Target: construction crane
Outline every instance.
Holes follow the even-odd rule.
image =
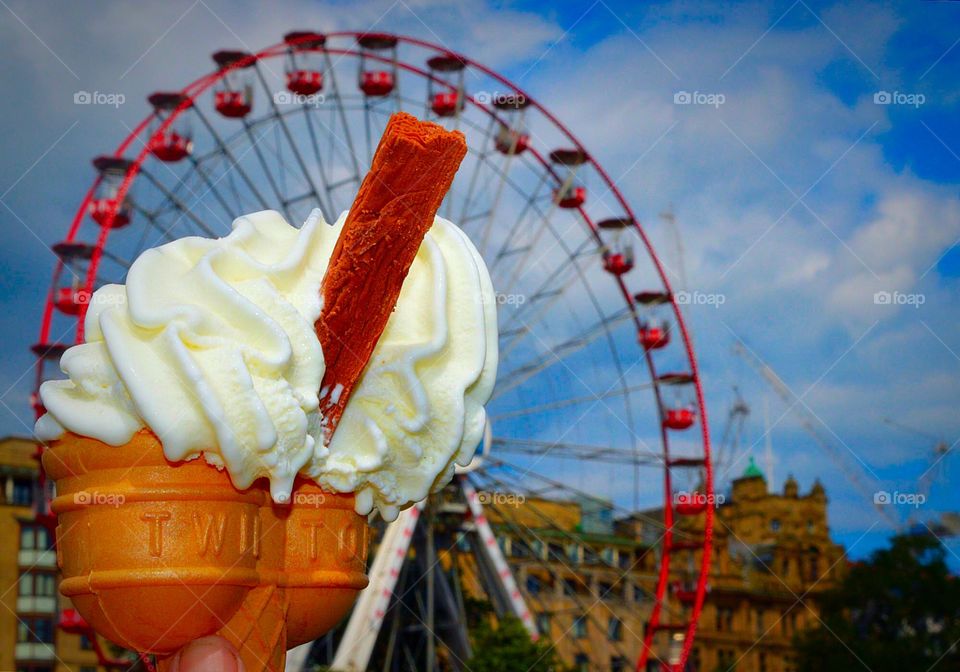
[[[659,213],[659,217],[666,223],[672,235],[676,254],[676,271],[674,274],[677,281],[675,286],[681,290],[686,291],[688,287],[685,266],[685,254],[682,237],[677,223],[672,204],[664,211]]]
[[[842,450],[836,446],[834,442],[822,435],[819,427],[822,423],[791,390],[774,370],[740,342],[734,345],[734,352],[754,368],[761,377],[788,406],[788,411],[792,411],[804,429],[833,461],[859,493],[876,508],[879,513],[898,531],[904,530],[904,522],[896,515],[894,507],[888,505],[876,496],[878,489],[867,484],[862,474],[861,465],[854,464]]]
[[[714,468],[716,473],[722,476],[735,463],[741,448],[745,422],[751,410],[741,395],[738,387],[734,384],[733,389],[735,398],[728,412],[721,439],[716,449],[714,457]]]
[[[933,442],[933,448],[930,465],[918,481],[920,493],[926,497],[929,493],[933,483],[938,477],[943,475],[945,457],[949,454],[951,447],[944,439],[927,432],[884,416],[883,422],[891,426],[928,439]]]

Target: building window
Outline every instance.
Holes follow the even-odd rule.
[[[86,651],[93,650],[94,648],[93,643],[89,637],[85,634],[80,634],[80,649]]]
[[[574,670],[577,672],[589,672],[589,659],[587,655],[583,653],[578,653],[575,657]]]
[[[755,610],[755,615],[756,633],[762,635],[764,632],[764,610],[759,608]]]
[[[758,655],[758,672],[769,672],[768,669],[767,657],[765,653],[761,652]]]
[[[811,547],[808,552],[808,580],[814,582],[819,580],[820,578],[819,550],[815,547]]]
[[[718,657],[718,668],[723,672],[734,672],[736,665],[736,658],[735,651],[731,649],[718,649],[717,655]]]
[[[541,612],[536,615],[536,625],[538,632],[542,635],[549,637],[550,633],[550,614]]]
[[[578,590],[578,583],[576,579],[568,578],[563,578],[563,589],[564,595],[569,596],[573,596],[577,594]]]
[[[518,558],[529,558],[532,554],[529,545],[523,540],[515,539],[511,541],[511,552],[513,557]]]
[[[26,523],[21,526],[20,548],[23,550],[46,550],[50,548],[49,534],[47,528],[42,526]]]
[[[770,525],[772,531],[774,532],[778,532],[781,528],[781,524],[780,520],[775,518],[771,520]]]
[[[633,594],[633,601],[636,603],[642,603],[648,599],[648,593],[639,585],[633,584],[632,588]]]
[[[586,619],[584,616],[576,617],[573,623],[573,633],[575,638],[582,639],[587,637],[587,628]]]
[[[611,658],[610,664],[610,668],[611,672],[628,672],[629,667],[628,666],[626,659],[621,656],[616,656]]]
[[[527,592],[531,595],[539,595],[541,591],[542,586],[542,582],[540,578],[532,575],[528,575],[526,579],[526,588]]]
[[[785,557],[781,562],[781,576],[785,577],[789,576],[790,570],[790,559]]]
[[[611,616],[608,625],[608,630],[607,634],[609,640],[618,642],[622,640],[622,635],[623,625],[621,620],[615,616]]]
[[[53,643],[53,638],[54,632],[53,621],[47,617],[23,617],[18,620],[18,628],[17,641],[21,643]]]
[[[598,594],[600,598],[607,599],[612,599],[616,597],[613,593],[613,584],[606,582],[598,582]]]
[[[730,632],[732,629],[733,609],[728,607],[718,607],[716,611],[716,625],[715,629],[719,632]]]
[[[40,573],[26,572],[20,576],[19,583],[19,595],[24,596],[54,597],[56,592],[55,577],[53,574],[45,573]]]
[[[616,560],[617,552],[614,548],[610,547],[606,547],[601,551],[601,556],[605,564],[616,565]]]
[[[813,520],[808,519],[806,522],[806,529],[808,533],[813,533],[815,528]]]
[[[791,636],[796,632],[797,622],[797,611],[785,611],[783,615],[782,626],[782,631],[784,635]]]
[[[33,502],[33,483],[31,479],[17,478],[13,478],[13,493],[12,504],[18,506],[31,506]]]
[[[579,564],[581,555],[579,545],[574,544],[567,547],[567,557],[571,562],[575,564]]]
[[[564,548],[560,545],[555,543],[548,543],[547,548],[548,555],[547,560],[562,561],[565,556]]]

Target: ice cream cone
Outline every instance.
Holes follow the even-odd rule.
[[[217,633],[236,645],[248,671],[282,670],[286,649],[324,634],[344,616],[367,581],[365,572],[368,537],[366,520],[353,511],[353,496],[324,493],[312,483],[298,479],[290,505],[274,505],[266,488],[257,485],[241,492],[234,488],[227,473],[198,460],[178,463],[167,462],[157,436],[143,429],[126,446],[110,446],[96,440],[67,433],[44,452],[42,465],[58,489],[51,508],[58,515],[57,559],[63,575],[61,590],[96,631],[122,647],[157,654],[163,670],[166,658],[193,639]]]

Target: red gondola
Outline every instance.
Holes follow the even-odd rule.
[[[114,229],[122,228],[128,225],[131,220],[132,207],[128,195],[121,202],[117,201],[119,190],[133,162],[123,158],[110,156],[101,156],[94,159],[93,164],[100,174],[100,180],[94,195],[89,205],[89,213],[94,220],[102,226],[109,226]]]
[[[229,118],[243,118],[252,111],[253,101],[252,76],[249,69],[255,64],[249,53],[242,51],[222,50],[213,54],[212,58],[225,73],[214,88],[214,107],[223,116]]]
[[[161,132],[160,128],[167,118],[182,105],[188,106],[192,105],[188,97],[178,92],[158,92],[149,96],[148,100],[153,107],[156,118],[148,145],[151,152],[157,159],[166,162],[178,162],[191,154],[193,149],[192,134],[189,122],[189,116],[185,114],[176,115],[174,121]]]
[[[359,66],[359,87],[366,96],[379,97],[387,95],[393,91],[396,85],[397,76],[396,53],[397,38],[392,35],[381,33],[363,33],[356,38],[361,51]],[[390,69],[374,68],[367,67],[368,56],[375,52],[387,52],[390,64]]]

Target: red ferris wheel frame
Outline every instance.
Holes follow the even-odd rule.
[[[401,35],[382,35],[397,41],[431,50],[438,55],[451,57],[506,86],[514,95],[521,96],[560,131],[598,174],[625,214],[625,218],[639,237],[663,286],[663,303],[669,303],[689,367],[689,372],[658,374],[652,348],[645,348],[644,353],[661,419],[660,434],[663,448],[664,486],[662,549],[653,606],[644,634],[637,670],[643,672],[653,656],[653,637],[660,631],[685,633],[680,664],[663,663],[666,669],[680,670],[689,656],[706,593],[709,574],[713,524],[713,475],[710,457],[710,439],[704,397],[691,338],[663,265],[656,254],[647,234],[622,193],[603,168],[564,124],[525,91],[495,71],[469,58],[427,41]],[[183,100],[158,126],[151,137],[160,136],[203,94],[233,70],[248,67],[261,60],[286,56],[292,46],[334,55],[364,57],[412,73],[455,91],[452,85],[409,63],[372,53],[328,46],[325,41],[317,43],[313,34],[305,33],[302,37],[276,44],[199,78],[182,89]],[[671,458],[669,434],[661,386],[677,380],[693,386],[703,449],[703,459]],[[116,204],[122,203],[141,167],[150,154],[151,138],[142,138],[156,117],[151,114],[138,124],[112,154],[120,159],[139,138],[142,145],[118,189],[113,209],[107,212],[91,254],[83,289],[87,297],[94,292],[97,272],[117,209]],[[689,601],[690,611],[685,623],[661,622],[661,612],[669,585],[671,550],[702,551],[696,586]],[[37,357],[37,387],[42,381],[44,360],[63,351],[65,345],[49,341],[59,278],[66,263],[61,258],[56,266],[42,317],[39,342],[32,348]],[[677,506],[673,496],[672,468],[703,468],[703,502],[693,507]],[[674,525],[679,516],[703,514],[703,539],[693,542],[674,541]],[[64,243],[74,242],[103,176],[99,176],[86,193],[74,217]],[[623,275],[613,274],[638,330],[642,328],[637,302],[628,288]],[[602,244],[598,226],[581,204],[575,208],[597,242]],[[504,124],[495,108],[466,95],[463,101]],[[528,146],[526,150],[559,182],[560,177],[549,161],[536,147]],[[80,305],[75,341],[82,342],[87,305]],[[325,38],[351,38],[355,40],[371,34],[352,31],[326,33]],[[34,408],[39,413],[42,409],[34,398]]]

